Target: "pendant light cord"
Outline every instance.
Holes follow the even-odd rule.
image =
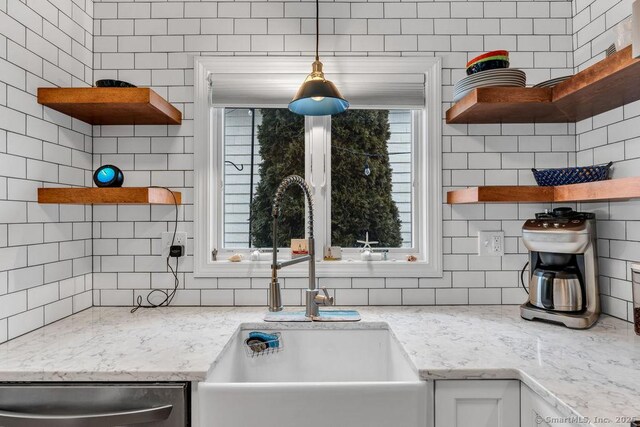
[[[316,49],[315,60],[319,62],[319,0],[316,0]]]

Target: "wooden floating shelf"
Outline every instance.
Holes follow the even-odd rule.
[[[479,88],[474,90],[450,108],[447,112],[447,124],[474,123],[480,124],[491,123],[533,123],[537,122],[544,123],[571,122],[571,120],[552,101],[552,89],[548,88],[487,87],[489,88]]]
[[[122,188],[38,188],[38,203],[45,204],[163,204],[174,205],[174,199],[170,192],[161,188],[131,187],[126,187]],[[174,192],[176,198],[177,204],[181,204],[181,192]]]
[[[447,124],[471,123],[553,123],[576,122],[627,104],[640,99],[640,59],[632,58],[632,48],[629,46],[577,74],[570,79],[552,88],[477,88],[447,110]]]
[[[554,198],[554,187],[522,186],[483,186],[451,191],[447,193],[447,204],[490,203],[529,202],[552,202]]]
[[[182,120],[182,113],[154,91],[148,88],[38,88],[38,103],[92,125],[152,125],[157,124],[180,125]]]
[[[530,203],[553,202],[581,202],[615,200],[625,200],[635,198],[640,198],[640,177],[632,177],[588,183],[567,185],[551,187],[527,186],[493,186],[475,187],[447,192],[447,204],[496,203]]]

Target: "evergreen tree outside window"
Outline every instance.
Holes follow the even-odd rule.
[[[377,241],[380,247],[396,248],[402,246],[401,225],[398,208],[392,196],[392,170],[389,159],[388,144],[390,137],[389,110],[349,110],[342,114],[332,117],[331,126],[331,172],[332,176],[331,197],[331,245],[349,248],[361,246],[356,242],[364,239],[368,232],[371,240]]]
[[[304,117],[293,113],[285,109],[261,109],[262,122],[258,129],[259,150],[262,161],[259,167],[259,178],[260,182],[251,203],[253,216],[251,221],[252,225],[250,232],[252,247],[263,248],[272,247],[272,205],[277,188],[284,178],[293,174],[305,177],[305,134]],[[304,238],[305,220],[305,201],[302,191],[297,186],[293,186],[284,194],[277,238],[278,247],[289,247],[291,239]]]

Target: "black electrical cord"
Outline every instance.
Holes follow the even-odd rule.
[[[170,264],[170,255],[167,255],[166,261],[168,269],[170,270],[174,278],[174,286],[172,290],[156,289],[151,290],[147,295],[146,299],[148,305],[143,305],[143,300],[142,295],[138,295],[136,302],[137,305],[131,309],[131,313],[135,313],[140,308],[156,308],[169,306],[174,298],[179,286],[178,268],[179,264],[179,258],[176,258],[176,263],[175,270]],[[175,213],[174,229],[172,239],[171,246],[174,245],[177,232],[178,220],[178,205],[175,193],[167,187],[156,186],[152,186],[149,188],[159,188],[167,190],[172,196],[174,201]],[[160,303],[155,303],[150,300],[150,297],[157,293],[161,294],[164,298]]]
[[[234,167],[237,171],[243,171],[244,169],[244,165],[238,165],[235,163],[229,160],[225,160],[225,164],[229,164]]]
[[[528,265],[529,265],[529,262],[526,262],[526,263],[521,271],[520,276],[520,278],[521,284],[526,293],[529,294],[529,292],[525,286],[524,279],[524,274]]]

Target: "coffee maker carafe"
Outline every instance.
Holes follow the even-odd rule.
[[[521,317],[530,320],[538,319],[561,323],[570,328],[588,328],[596,322],[600,312],[597,264],[595,214],[576,212],[569,208],[556,208],[551,212],[537,213],[535,219],[527,220],[523,227],[523,241],[529,252],[530,271],[529,290],[529,300],[521,306]]]

